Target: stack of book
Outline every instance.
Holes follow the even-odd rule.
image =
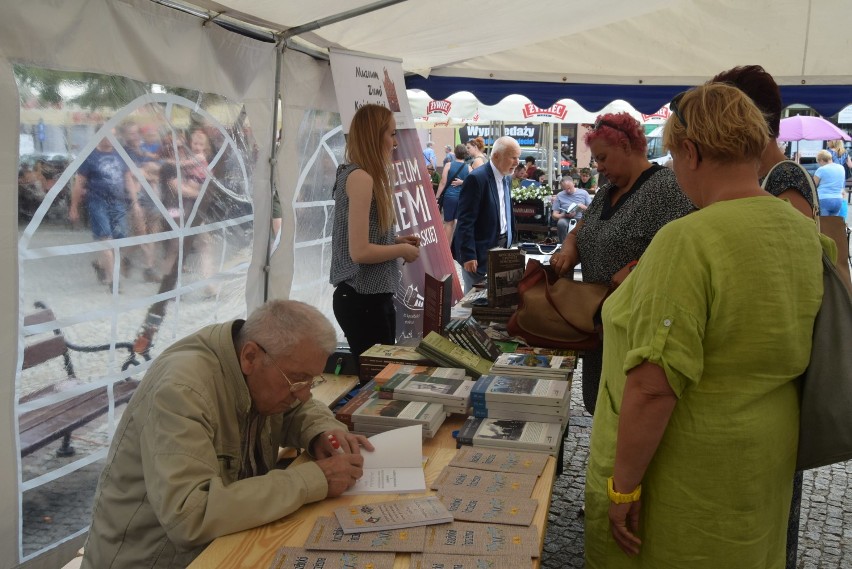
[[[388,345],[376,344],[361,354],[359,358],[359,378],[362,385],[373,379],[387,364],[394,363],[412,365],[435,366],[434,362],[416,351],[413,346]]]
[[[389,364],[372,379],[378,386],[382,386],[392,379],[395,375],[407,375],[414,374],[453,379],[466,379],[466,373],[464,369],[457,368],[426,366],[417,366],[398,364]]]
[[[471,400],[474,418],[484,418],[529,421],[566,425],[568,421],[571,385],[571,381],[541,379],[530,377],[516,377],[493,375],[484,375],[477,380],[471,392]]]
[[[356,395],[342,406],[335,410],[335,418],[339,421],[345,424],[350,431],[353,429],[352,416],[353,412],[363,405],[370,397],[374,396],[377,385],[375,380],[370,380],[360,389]]]
[[[416,349],[419,353],[445,367],[464,368],[471,377],[476,378],[488,373],[492,366],[492,362],[457,345],[448,339],[435,332],[430,332],[418,345]]]
[[[478,418],[471,416],[464,423],[457,436],[457,445],[465,445],[486,448],[498,448],[547,453],[555,457],[557,456],[565,426],[555,423],[545,423],[526,421],[485,418]]]
[[[418,401],[442,404],[448,413],[454,413],[467,414],[470,407],[470,396],[474,383],[471,379],[464,379],[464,370],[453,370],[462,373],[462,378],[452,378],[423,374],[397,374],[390,380],[382,385],[378,385],[379,397],[383,399],[392,399],[406,401]],[[450,368],[436,368],[440,369],[452,369]]]
[[[575,363],[574,357],[529,353],[509,353],[500,355],[493,364],[489,373],[496,375],[527,377],[535,377],[559,380],[567,380],[572,376]]]
[[[448,323],[444,329],[445,336],[458,345],[480,356],[493,362],[502,352],[499,348],[472,316],[467,318],[453,320]]]
[[[392,400],[379,398],[377,392],[372,392],[368,398],[356,409],[351,412],[351,431],[359,434],[363,434],[367,436],[410,425],[422,425],[424,438],[433,438],[444,421],[447,415],[442,404],[436,403],[414,401]]]

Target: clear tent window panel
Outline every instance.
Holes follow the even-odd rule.
[[[17,64],[14,69],[20,96],[18,192],[18,254],[21,319],[15,397],[20,473],[22,556],[23,560],[88,529],[96,480],[123,409],[153,359],[174,341],[208,324],[245,316],[245,280],[251,256],[254,216],[251,193],[257,149],[243,105],[214,94],[134,81],[125,77],[52,70]]]

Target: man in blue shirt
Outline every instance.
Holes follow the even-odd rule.
[[[431,141],[427,143],[427,148],[423,152],[426,163],[427,166],[431,165],[433,169],[437,169],[437,159],[435,151],[432,147],[433,143]]]
[[[574,219],[579,222],[591,202],[591,195],[584,189],[579,189],[575,188],[573,178],[569,176],[563,176],[560,183],[561,187],[561,191],[554,198],[552,216],[557,221],[558,243],[564,242],[570,227],[570,220]]]

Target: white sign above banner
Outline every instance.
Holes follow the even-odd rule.
[[[339,107],[344,133],[348,134],[352,118],[357,109],[366,104],[376,104],[388,108],[393,112],[398,129],[414,128],[414,121],[406,96],[405,83],[400,60],[384,59],[343,50],[331,49],[330,54],[331,71],[339,102]],[[345,100],[341,100],[341,93],[346,93]]]

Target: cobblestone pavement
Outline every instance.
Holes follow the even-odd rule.
[[[852,488],[849,483],[852,478],[852,461],[805,472],[804,477],[797,569],[852,569]],[[541,565],[544,569],[584,568],[584,520],[581,512],[584,496],[585,469],[588,457],[592,417],[583,409],[580,365],[574,376],[569,432],[564,451],[564,473],[555,480]]]

